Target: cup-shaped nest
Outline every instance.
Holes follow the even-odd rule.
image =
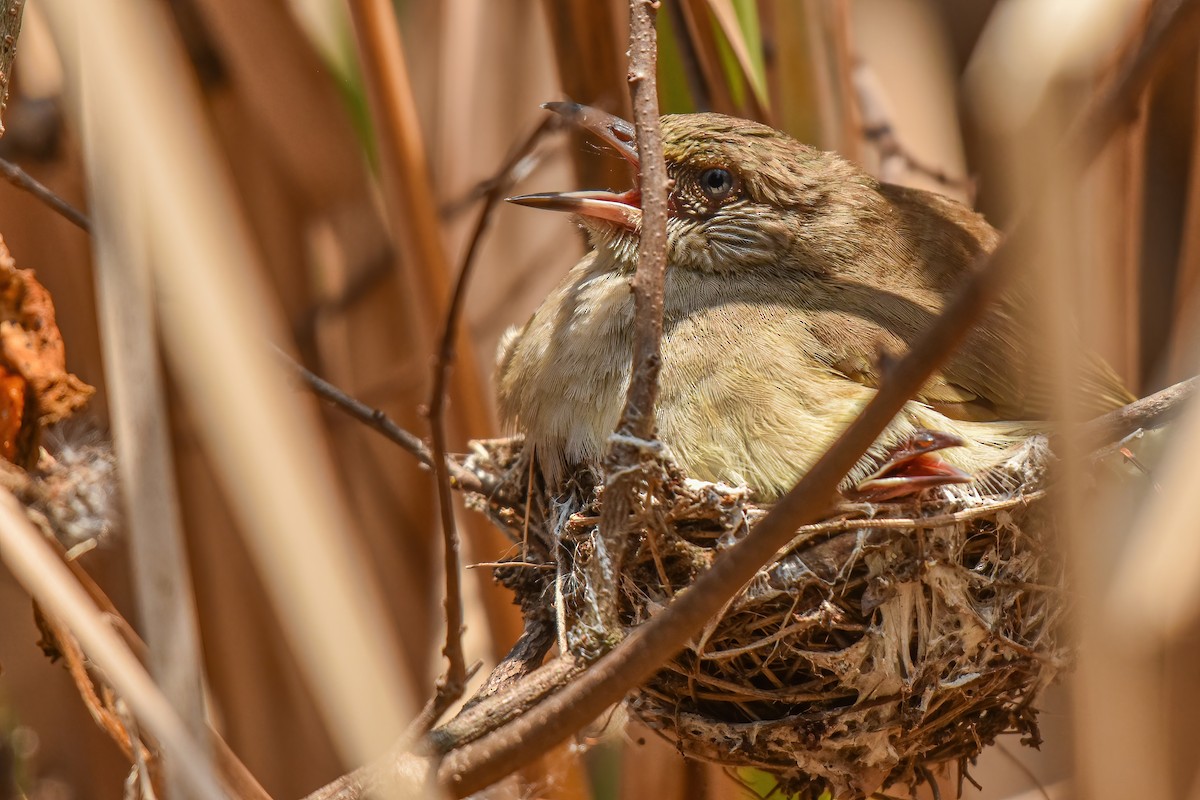
[[[1037,696],[1067,664],[1068,652],[1059,634],[1065,609],[1063,565],[1053,547],[1052,519],[1042,497],[1047,450],[1042,439],[1033,439],[988,481],[934,490],[907,504],[842,505],[831,518],[806,527],[746,585],[687,647],[627,699],[632,713],[691,757],[727,765],[759,767],[775,776],[786,793],[815,800],[827,788],[839,799],[862,798],[886,786],[931,781],[935,768],[956,764],[962,777],[975,757],[1000,734],[1015,733],[1037,744]],[[552,497],[527,494],[527,464],[519,456],[519,441],[482,447],[472,467],[508,477],[522,501],[491,506],[491,515],[527,547],[515,560],[530,566],[500,568],[498,577],[516,590],[523,605],[555,604],[560,644],[588,658],[610,646],[685,589],[766,513],[738,489],[686,479],[663,460],[643,464],[641,507],[632,509],[617,552],[598,535],[604,498],[584,475],[572,491]]]

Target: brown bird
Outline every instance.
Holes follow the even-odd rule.
[[[777,498],[797,481],[872,396],[881,378],[881,353],[903,353],[939,312],[978,255],[996,247],[1000,236],[979,214],[937,193],[881,183],[833,153],[818,151],[762,124],[712,113],[662,117],[664,153],[671,180],[658,431],[677,462],[692,477],[749,486],[761,500]],[[636,267],[641,216],[638,185],[626,192],[589,191],[521,196],[512,202],[574,213],[594,246],[519,330],[510,331],[499,348],[498,393],[502,415],[524,433],[547,480],[557,482],[574,467],[598,462],[618,421],[630,379],[633,311],[629,281]],[[847,493],[883,500],[939,483],[958,482],[1001,461],[1009,448],[1037,430],[1047,410],[1047,394],[1029,368],[1027,333],[1020,321],[1021,292],[1005,297],[897,417],[847,479]],[[549,108],[599,136],[638,168],[632,125],[588,106],[554,102]],[[1084,380],[1092,411],[1099,413],[1134,399],[1107,365],[1090,357]]]

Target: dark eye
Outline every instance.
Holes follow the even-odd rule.
[[[708,168],[701,172],[699,178],[700,187],[705,197],[714,202],[720,202],[732,194],[734,187],[734,181],[731,172],[723,168]]]

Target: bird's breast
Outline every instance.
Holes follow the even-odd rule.
[[[764,498],[777,497],[793,485],[870,399],[875,391],[832,367],[828,343],[821,338],[821,323],[830,313],[807,285],[775,284],[767,288],[752,281],[669,269],[666,288],[659,399],[655,410],[659,436],[684,471],[696,478],[751,486]],[[555,481],[576,465],[598,462],[619,419],[629,383],[632,347],[633,301],[625,275],[595,269],[594,256],[580,263],[501,354],[498,384],[501,410],[508,421],[524,432],[549,480]],[[876,447],[876,461],[891,439],[929,425],[957,434],[955,424],[918,403],[911,403]]]
[[[579,264],[538,310],[520,333],[499,353],[498,394],[500,409],[506,421],[523,431],[549,478],[555,479],[571,465],[594,462],[602,455],[607,438],[617,424],[629,382],[633,304],[627,278],[613,271],[593,269],[594,253]]]

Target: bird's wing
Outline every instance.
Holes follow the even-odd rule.
[[[926,385],[917,397],[951,417],[970,420],[1046,418],[1052,410],[1053,387],[1048,375],[1035,364],[1036,343],[1024,318],[1032,303],[1032,287],[1026,286],[1013,290],[989,312],[940,371]],[[908,251],[938,255],[924,260],[917,270],[906,264],[925,287],[949,298],[965,278],[979,254],[995,249],[1000,237],[983,217],[952,200],[932,192],[884,184],[880,191],[892,204],[909,243]],[[1086,415],[1097,415],[1135,400],[1112,368],[1094,352],[1081,351],[1080,392]]]

